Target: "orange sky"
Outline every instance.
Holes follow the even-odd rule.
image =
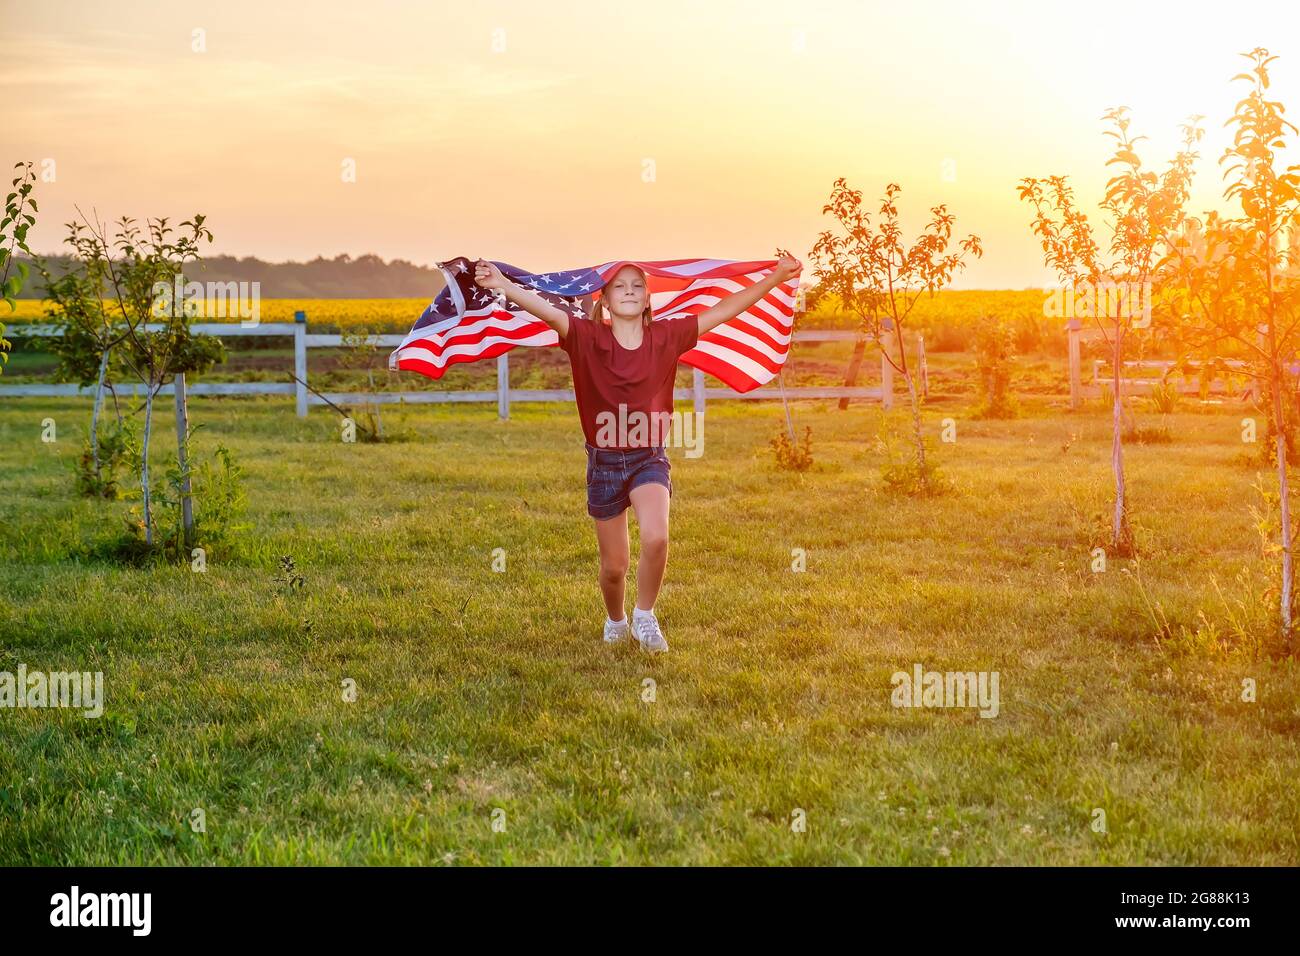
[[[485,0],[471,4],[370,2],[260,3],[20,3],[0,0],[7,35],[0,79],[5,108],[2,162],[53,160],[56,179],[36,186],[42,214],[28,240],[37,251],[56,251],[77,205],[106,217],[207,214],[216,238],[212,251],[277,260],[369,253],[427,263],[461,254],[505,260],[539,272],[621,258],[767,258],[779,244],[803,256],[827,222],[820,212],[837,175],[873,196],[891,179],[903,185],[903,208],[920,216],[931,203],[948,202],[961,230],[981,234],[987,255],[960,278],[958,287],[1021,288],[1049,282],[1014,186],[1021,176],[1070,173],[1083,196],[1099,197],[1108,152],[1098,117],[1109,105],[1129,105],[1137,128],[1153,135],[1143,155],[1161,167],[1176,144],[1176,125],[1192,111],[1209,117],[1196,206],[1218,204],[1222,122],[1240,94],[1226,82],[1245,63],[1234,55],[1261,44],[1280,54],[1273,93],[1300,116],[1300,6],[1293,2],[1210,4],[1099,1],[1086,3],[664,2],[648,5]],[[347,159],[355,160],[356,182],[342,181]]]

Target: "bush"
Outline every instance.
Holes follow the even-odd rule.
[[[909,444],[900,451],[898,438],[892,430],[889,420],[882,414],[881,425],[877,435],[877,448],[885,452],[886,460],[881,467],[882,479],[887,492],[914,497],[929,497],[945,493],[951,489],[951,483],[941,471],[932,447],[928,441],[924,443],[926,453],[924,468],[919,463],[913,446]]]
[[[1152,411],[1165,415],[1171,414],[1177,411],[1181,402],[1181,393],[1175,384],[1168,382],[1162,382],[1154,385],[1148,398],[1148,404]]]
[[[811,427],[807,426],[802,440],[798,443],[792,442],[785,430],[779,430],[769,443],[773,450],[779,468],[803,472],[809,469],[813,463],[813,457],[811,451]]]
[[[138,439],[130,422],[125,422],[101,426],[99,440],[99,473],[95,470],[93,450],[89,438],[85,441],[80,457],[73,465],[75,485],[78,494],[86,497],[112,499],[120,498],[119,475],[121,470],[131,464],[139,454]]]
[[[882,467],[882,479],[888,492],[913,497],[928,497],[938,495],[950,490],[950,484],[939,468],[933,457],[927,457],[924,470],[913,457],[888,460]]]
[[[248,528],[238,522],[247,507],[243,485],[244,472],[227,446],[219,445],[209,458],[200,460],[198,456],[189,455],[190,498],[193,515],[193,548],[202,548],[206,559],[231,554],[238,533]],[[177,457],[174,456],[163,477],[150,489],[155,521],[153,554],[179,564],[191,560],[191,550],[184,538],[182,490],[186,473],[181,470]],[[116,550],[120,556],[147,556],[149,552],[145,545],[142,506],[133,507],[127,520],[128,540],[119,544]]]
[[[1016,402],[1010,391],[1011,374],[1016,353],[1016,338],[1014,329],[1004,320],[983,323],[977,330],[975,348],[978,373],[978,385],[981,402],[974,413],[976,418],[1013,418],[1017,412]]]

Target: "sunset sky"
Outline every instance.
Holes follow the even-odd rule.
[[[653,4],[480,2],[472,3],[316,2],[295,12],[273,3],[1,3],[6,34],[0,81],[5,107],[0,161],[54,160],[55,181],[37,183],[41,217],[28,239],[36,251],[57,252],[76,204],[103,217],[208,214],[216,252],[278,260],[371,253],[427,264],[464,253],[544,271],[624,258],[769,258],[778,244],[803,257],[829,219],[820,212],[836,176],[873,196],[896,180],[912,223],[940,201],[985,242],[986,257],[960,277],[958,288],[1018,288],[1049,281],[1014,187],[1021,176],[1070,173],[1083,197],[1099,199],[1108,152],[1099,117],[1110,105],[1130,105],[1148,163],[1161,169],[1177,144],[1177,124],[1191,112],[1208,117],[1195,207],[1219,205],[1223,121],[1244,88],[1227,82],[1246,63],[1235,55],[1262,44],[1278,55],[1273,92],[1300,117],[1300,4],[1287,3],[1088,3],[660,2]],[[355,160],[356,182],[342,181],[347,159]],[[646,160],[653,160],[655,181],[642,181]]]

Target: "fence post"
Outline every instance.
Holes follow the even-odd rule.
[[[1079,319],[1073,318],[1067,324],[1068,346],[1068,366],[1070,397],[1070,408],[1075,411],[1080,407],[1081,401],[1080,358],[1081,354],[1080,345],[1080,331],[1082,324]]]
[[[704,373],[699,368],[693,369],[693,389],[694,411],[696,415],[704,415],[706,408]]]
[[[305,342],[306,326],[306,319],[305,312],[295,312],[294,344],[296,387],[296,409],[297,417],[304,419],[307,415],[307,359]]]
[[[510,406],[508,353],[503,353],[497,357],[497,376],[498,414],[500,420],[508,420]]]
[[[896,334],[893,329],[892,320],[883,320],[879,342],[881,350],[882,406],[886,411],[893,408],[893,391],[894,369],[888,358],[888,350]]]

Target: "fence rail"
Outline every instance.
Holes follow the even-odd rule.
[[[418,390],[395,392],[352,392],[315,394],[308,386],[308,348],[344,348],[355,344],[398,347],[406,337],[399,334],[376,334],[363,338],[331,334],[308,333],[305,322],[289,323],[265,323],[247,327],[232,323],[195,323],[190,327],[194,333],[221,336],[277,336],[293,338],[295,383],[252,382],[248,383],[196,383],[183,386],[187,395],[294,395],[297,417],[306,417],[309,407],[327,404],[362,404],[497,403],[499,418],[508,419],[510,405],[517,402],[574,402],[574,391],[509,388],[509,353],[497,356],[497,389],[487,390]],[[703,413],[708,400],[778,400],[784,397],[795,400],[841,399],[841,407],[850,399],[880,401],[885,408],[893,407],[892,369],[882,355],[881,387],[765,387],[741,394],[729,388],[705,387],[703,371],[694,370],[692,388],[674,388],[674,399],[693,400],[695,412]],[[52,397],[94,395],[95,387],[72,384],[3,384],[0,379],[0,397]],[[854,331],[804,330],[794,332],[795,342],[866,342],[864,338]],[[62,330],[52,325],[11,326],[7,334],[14,338],[59,336]],[[120,396],[143,397],[145,386],[139,382],[114,387]],[[155,394],[174,395],[174,384],[163,385]],[[148,324],[146,330],[162,329],[162,324]]]
[[[1067,326],[1068,342],[1068,367],[1070,394],[1070,407],[1077,409],[1084,398],[1095,398],[1103,394],[1103,389],[1112,385],[1111,375],[1103,376],[1101,370],[1112,365],[1109,359],[1093,359],[1092,380],[1084,384],[1081,374],[1082,339],[1086,336],[1100,336],[1100,330],[1086,329],[1078,319],[1071,319]],[[1135,394],[1149,392],[1161,385],[1173,384],[1183,393],[1196,394],[1201,392],[1201,382],[1183,378],[1171,383],[1164,373],[1155,378],[1127,375],[1128,370],[1159,369],[1163,373],[1180,364],[1170,360],[1140,359],[1121,361],[1120,388],[1124,393]],[[1207,392],[1250,399],[1255,395],[1256,383],[1252,379],[1244,389],[1233,390],[1227,377],[1234,370],[1244,370],[1249,367],[1243,360],[1229,359],[1215,364],[1226,367],[1227,371],[1220,368],[1206,385]],[[1194,368],[1204,367],[1207,363],[1191,362],[1186,364]]]
[[[1164,374],[1153,377],[1134,377],[1127,374],[1130,369],[1139,373],[1146,368],[1166,372],[1180,364],[1170,360],[1125,360],[1120,363],[1125,373],[1121,377],[1121,387],[1127,392],[1139,393],[1148,392],[1160,386],[1174,385],[1183,394],[1199,394],[1202,390],[1201,382],[1183,377],[1171,382]],[[1205,384],[1205,391],[1210,394],[1239,395],[1243,398],[1253,397],[1255,393],[1255,384],[1252,378],[1243,388],[1234,389],[1228,377],[1232,372],[1217,371]],[[1099,395],[1103,388],[1113,385],[1110,375],[1103,377],[1102,368],[1111,365],[1109,360],[1095,359],[1093,365],[1093,391]],[[1243,360],[1223,360],[1221,364],[1229,369],[1243,370],[1249,367]],[[1207,363],[1193,362],[1188,364],[1193,368],[1202,368]]]

